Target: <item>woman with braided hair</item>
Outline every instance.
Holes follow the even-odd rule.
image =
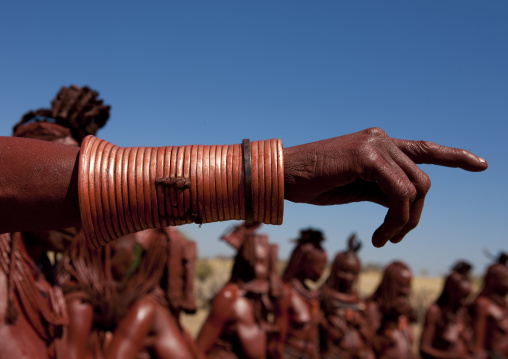
[[[508,294],[508,253],[501,253],[495,262],[488,267],[484,279],[483,287],[480,292],[474,300],[470,307],[474,334],[474,339],[475,353],[486,356],[489,359],[504,359],[508,358],[508,301],[505,299]]]
[[[193,281],[195,253],[195,244],[187,240],[173,228],[149,230],[122,237],[104,248],[92,249],[87,245],[82,236],[76,241],[63,261],[60,276],[66,296],[70,318],[67,342],[69,359],[102,358],[110,359],[147,358],[198,358],[199,354],[193,340],[180,324],[179,317],[181,311],[194,312]],[[107,332],[112,333],[111,340],[106,340]]]
[[[374,354],[371,348],[372,334],[365,314],[365,302],[360,297],[355,288],[361,268],[361,263],[357,253],[361,247],[361,243],[357,241],[355,233],[348,238],[348,251],[338,252],[333,261],[329,276],[320,289],[320,300],[323,317],[321,324],[321,349],[322,357],[326,359],[374,359]]]
[[[415,321],[416,316],[414,311],[409,302],[409,297],[411,293],[411,289],[412,273],[408,265],[400,261],[393,261],[384,269],[382,280],[372,295],[366,299],[366,311],[369,324],[374,335],[373,340],[374,351],[377,358],[384,359],[410,359],[415,357],[413,350],[414,336],[410,325]]]
[[[441,293],[437,300],[429,307],[426,314],[425,321],[420,340],[420,355],[425,359],[447,359],[452,358],[463,359],[482,358],[473,354],[474,350],[471,323],[468,311],[467,300],[472,291],[472,287],[471,280],[469,276],[472,266],[468,262],[462,261],[458,261],[447,276]]]
[[[76,228],[68,228],[56,231],[43,230],[5,233],[0,235],[0,332],[1,358],[65,358],[64,348],[60,339],[68,319],[64,298],[56,279],[55,271],[46,254],[47,251],[63,252],[72,240],[77,232]],[[98,93],[86,87],[62,87],[52,103],[52,108],[27,113],[13,129],[13,136],[41,140],[66,145],[60,147],[63,153],[72,153],[86,135],[93,134],[108,120],[110,107],[103,105],[102,100],[97,99]],[[27,204],[24,212],[29,218],[39,205],[36,200]],[[58,217],[61,208],[52,206],[45,210],[54,211],[51,215]],[[52,180],[36,176],[35,181],[42,183]],[[16,221],[22,224],[26,216],[18,214]],[[64,228],[65,226],[49,226],[48,228]],[[2,207],[7,212],[11,210],[7,207]]]
[[[323,274],[327,263],[327,255],[320,243],[324,240],[323,234],[320,230],[309,229],[300,231],[300,237],[296,240],[297,244],[292,253],[283,275],[284,287],[285,291],[284,295],[286,303],[285,326],[282,330],[282,337],[285,343],[284,352],[284,358],[307,359],[318,358],[320,349],[319,336],[319,324],[321,320],[321,314],[319,300],[319,291],[308,286],[307,280],[315,282],[319,280]]]
[[[255,233],[260,224],[247,225],[243,222],[223,238],[236,249],[237,253],[229,281],[217,294],[213,300],[210,312],[197,337],[197,343],[200,349],[211,359],[224,359],[247,358],[253,359],[276,358],[282,358],[282,344],[280,340],[280,329],[278,321],[280,318],[282,290],[282,283],[276,271],[277,255],[278,246],[268,244],[268,236]]]

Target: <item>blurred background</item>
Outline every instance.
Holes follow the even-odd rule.
[[[392,137],[428,141],[469,150],[488,160],[490,169],[482,173],[469,173],[461,170],[423,165],[433,182],[419,226],[399,244],[377,249],[370,244],[372,233],[381,223],[387,210],[370,202],[324,208],[286,202],[283,226],[264,226],[260,229],[279,245],[281,260],[287,258],[300,229],[311,227],[324,231],[329,257],[346,248],[346,238],[355,231],[364,244],[360,256],[364,263],[382,266],[397,258],[408,262],[416,275],[441,276],[460,258],[474,263],[474,272],[480,276],[490,261],[484,250],[496,255],[500,250],[508,251],[507,231],[508,176],[506,139],[508,106],[508,1],[495,0],[487,2],[450,0],[425,2],[334,1],[178,2],[89,1],[73,2],[8,1],[0,3],[0,135],[10,136],[13,124],[27,111],[47,107],[62,85],[89,85],[112,107],[110,122],[97,135],[120,146],[206,144],[234,144],[247,137],[253,140],[281,138],[285,147],[354,132],[378,125]],[[186,225],[180,228],[190,238],[197,240],[200,258],[230,257],[234,250],[217,239],[233,222],[204,225]]]

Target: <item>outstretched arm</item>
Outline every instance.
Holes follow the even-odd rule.
[[[320,205],[342,204],[361,201],[371,201],[387,207],[388,212],[384,222],[373,235],[373,245],[382,247],[387,241],[398,242],[419,223],[425,197],[430,187],[430,178],[416,166],[422,163],[461,168],[470,171],[484,171],[488,166],[485,160],[465,150],[446,147],[424,141],[409,141],[390,138],[382,129],[372,128],[352,134],[284,149],[284,184],[285,198],[290,201]],[[2,137],[0,141],[0,232],[42,229],[53,229],[70,227],[80,223],[77,184],[77,148],[40,141],[17,138]],[[177,201],[188,204],[181,193]],[[205,197],[204,207],[210,204],[210,199]]]

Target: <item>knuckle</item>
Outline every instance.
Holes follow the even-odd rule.
[[[409,198],[407,199],[414,200],[416,197],[418,192],[416,188],[411,184],[412,185],[407,185],[407,186],[406,190],[404,194],[404,198]]]
[[[431,152],[439,150],[440,146],[433,142],[429,141],[425,141],[421,140],[423,141],[418,141],[419,145],[420,148],[425,152]]]
[[[406,227],[408,230],[409,231],[414,229],[418,226],[420,219],[418,218],[414,218],[416,219],[410,219],[406,225]]]
[[[387,135],[385,131],[378,127],[374,127],[364,130],[367,135],[375,137],[387,137]]]
[[[376,168],[380,167],[380,156],[374,149],[373,151],[373,147],[368,144],[365,144],[361,149],[360,151],[362,154],[363,161],[368,168]]]
[[[431,180],[429,176],[425,173],[424,172],[419,180],[418,185],[418,187],[419,191],[424,193],[425,194],[430,190],[431,184]]]

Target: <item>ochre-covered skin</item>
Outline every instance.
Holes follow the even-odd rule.
[[[321,321],[321,315],[318,290],[309,288],[305,281],[318,281],[324,272],[327,261],[327,255],[320,243],[324,240],[323,234],[318,230],[309,229],[301,231],[296,246],[291,255],[283,276],[286,303],[285,322],[282,333],[285,345],[284,350],[284,358],[298,358],[309,359],[318,357],[320,349],[319,336],[319,325]]]
[[[30,254],[26,248],[22,233],[0,234],[0,246],[2,253],[8,255],[0,259],[0,335],[1,357],[26,359],[33,358],[64,358],[62,350],[62,343],[60,339],[64,326],[67,322],[67,314],[61,290],[55,283],[50,283],[48,279],[38,267],[44,268],[48,277],[52,275],[51,266],[43,251],[32,250]],[[10,267],[10,260],[14,260],[14,266]]]
[[[427,141],[408,141],[391,138],[380,128],[372,128],[343,136],[283,149],[283,182],[284,198],[291,201],[322,205],[330,205],[361,201],[371,201],[389,208],[383,224],[375,231],[372,239],[374,246],[382,246],[389,241],[398,242],[419,223],[425,196],[430,187],[430,178],[416,166],[423,163],[462,168],[469,171],[484,171],[488,166],[485,160],[465,150],[445,147]],[[14,135],[30,138],[0,137],[0,233],[38,233],[81,226],[78,181],[80,148],[68,144],[79,144],[86,135],[95,133],[109,118],[109,107],[97,98],[98,93],[85,87],[70,86],[62,88],[49,109],[28,112],[14,129]],[[239,162],[233,159],[241,156],[237,147],[230,156],[215,146],[207,147],[209,163],[221,164],[221,169],[215,173],[215,181],[202,182],[207,168],[197,165],[206,148],[191,146],[190,163],[196,163],[198,193],[194,196],[178,195],[176,204],[190,202],[198,207],[211,207],[210,222],[222,219],[218,212],[223,211],[227,202],[235,214],[245,212],[244,190]],[[304,287],[297,287],[302,278],[287,279],[292,310],[288,312],[290,321],[306,327],[318,306],[299,299],[305,292]],[[259,170],[252,182],[258,181],[256,188],[273,191],[273,176],[267,182],[265,169],[275,168],[271,141],[262,150],[258,147],[253,160],[258,163]],[[506,352],[506,347],[499,344],[505,325],[498,312],[504,313],[501,307],[491,312],[498,304],[480,304],[478,312],[494,318],[493,335],[488,337],[496,343],[488,345],[501,352]],[[9,339],[10,331],[24,324],[20,316],[12,328],[0,328],[5,333],[6,351],[11,350],[13,357],[23,358],[14,351],[21,351],[21,342]],[[214,189],[216,185],[222,186],[223,180],[237,185],[238,193],[228,193],[226,201],[222,190],[222,205],[210,206],[212,201],[217,201]],[[29,256],[37,262],[38,252],[44,249],[46,236],[35,235],[36,240],[26,245]],[[45,343],[30,337],[29,331],[20,329],[26,336],[22,346],[28,351],[33,347],[40,354]],[[264,208],[275,209],[267,192],[255,210],[259,213]],[[169,173],[186,175],[186,169],[178,165],[175,157]],[[7,310],[8,289],[0,292],[0,311]],[[222,173],[222,162],[233,165],[232,179]],[[141,204],[148,200],[147,195],[138,191],[135,198]],[[10,269],[4,268],[0,278],[9,278]],[[147,229],[148,225],[141,220],[137,230]],[[477,330],[483,326],[484,320],[479,320],[476,325]],[[86,311],[79,304],[71,310]],[[173,203],[163,203],[174,212]],[[285,335],[285,329],[281,327],[281,335]],[[477,343],[484,342],[477,336]],[[277,215],[278,223],[283,219]],[[142,322],[138,328],[145,328]],[[142,313],[152,313],[148,309]]]
[[[104,248],[94,249],[89,248],[84,241],[74,243],[68,257],[64,259],[62,271],[60,277],[63,282],[69,310],[73,315],[70,319],[67,339],[68,359],[109,358],[139,358],[145,355],[153,355],[158,358],[202,358],[193,340],[179,323],[179,313],[183,310],[189,311],[194,309],[193,298],[187,289],[192,287],[188,277],[193,277],[193,258],[186,253],[191,242],[182,237],[175,229],[169,228],[165,230],[149,230],[121,238]],[[105,341],[105,332],[111,332],[112,336]]]
[[[348,135],[292,147],[284,148],[284,197],[289,201],[325,205],[331,205],[362,201],[371,201],[387,207],[388,213],[383,224],[373,235],[373,244],[380,247],[388,241],[398,242],[419,223],[425,196],[430,186],[430,178],[415,165],[424,163],[463,168],[469,171],[484,171],[488,166],[485,160],[465,150],[441,146],[430,142],[392,139],[380,128],[372,128]],[[0,218],[0,233],[24,230],[66,228],[80,224],[77,182],[77,164],[78,150],[44,142],[14,138],[1,137],[0,142]]]
[[[484,287],[471,305],[471,312],[475,337],[474,344],[477,355],[487,355],[487,358],[508,358],[508,303],[505,298],[508,294],[508,270],[506,254],[502,254],[499,261],[489,267],[484,279]]]
[[[253,359],[274,358],[282,358],[282,343],[280,339],[280,325],[282,300],[281,282],[276,272],[277,248],[269,244],[267,236],[254,233],[260,224],[247,225],[243,223],[222,238],[238,250],[230,279],[214,298],[210,312],[197,337],[197,346],[210,358],[248,358]]]
[[[4,138],[7,142],[2,142],[0,153],[2,171],[4,175],[0,181],[2,202],[2,223],[10,222],[13,227],[26,228],[22,231],[1,231],[0,238],[1,245],[0,292],[0,338],[1,356],[9,358],[67,358],[64,339],[60,340],[68,322],[67,310],[62,292],[56,280],[56,273],[45,252],[63,253],[69,245],[78,230],[72,226],[80,224],[71,220],[78,212],[75,207],[76,193],[69,191],[69,183],[73,182],[76,174],[76,161],[80,142],[84,136],[94,133],[105,124],[109,116],[109,107],[97,98],[99,94],[87,87],[72,86],[62,87],[53,102],[51,108],[27,112],[13,129],[13,136],[20,138]],[[22,212],[10,211],[8,207],[16,203],[23,204]],[[9,156],[17,152],[25,152],[23,158]],[[5,183],[18,182],[16,191]],[[15,175],[12,171],[17,166],[20,170],[20,175]],[[10,146],[17,141],[21,148]]]
[[[320,300],[323,317],[321,324],[321,353],[323,358],[366,359],[374,359],[374,354],[371,348],[372,342],[372,335],[365,311],[365,304],[356,291],[356,285],[361,268],[361,264],[356,252],[361,246],[356,243],[354,234],[348,241],[349,246],[348,251],[338,253],[333,261],[328,279],[320,289]]]
[[[366,307],[367,319],[370,324],[373,335],[374,350],[377,358],[404,359],[410,359],[415,357],[413,350],[414,339],[410,324],[414,319],[414,313],[409,303],[409,297],[411,290],[411,286],[412,274],[408,266],[404,262],[396,261],[388,265],[384,271],[382,281],[374,293],[366,301]]]
[[[420,340],[420,355],[425,359],[473,358],[473,343],[472,330],[466,301],[471,292],[471,282],[468,274],[471,267],[468,263],[460,261],[456,264],[449,275],[446,277],[444,286],[441,294],[437,300],[427,310],[425,321]]]

